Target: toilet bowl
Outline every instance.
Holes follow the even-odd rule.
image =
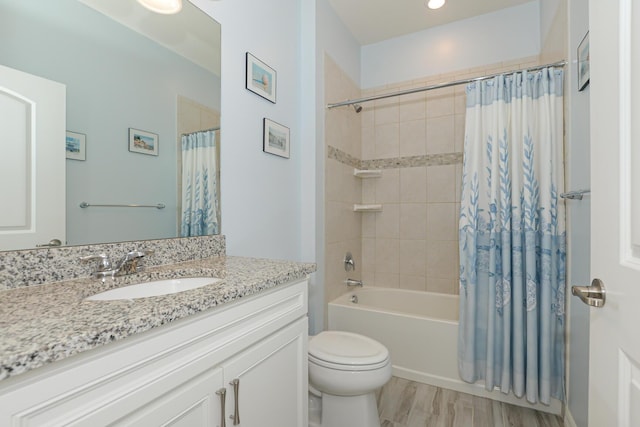
[[[338,331],[325,331],[310,338],[308,353],[310,399],[317,409],[310,412],[310,426],[317,427],[380,427],[375,395],[375,390],[384,385],[391,377],[391,364],[388,349],[380,343],[370,338],[354,333]]]

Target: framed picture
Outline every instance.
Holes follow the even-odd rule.
[[[589,34],[588,31],[582,40],[579,45],[577,51],[578,67],[577,65],[578,73],[578,90],[581,91],[588,85],[590,79],[589,50]]]
[[[158,134],[153,133],[132,128],[129,128],[129,151],[132,152],[157,156],[158,154],[159,145]]]
[[[251,91],[270,101],[275,104],[276,102],[276,94],[277,78],[276,71],[263,62],[247,52],[246,55],[246,88]]]
[[[86,135],[84,134],[68,131],[66,133],[66,158],[68,159],[86,161]]]
[[[290,155],[290,129],[264,117],[263,146],[263,151],[272,154],[289,159]]]

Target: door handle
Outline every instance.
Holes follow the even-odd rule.
[[[594,278],[590,286],[572,286],[572,294],[579,297],[584,303],[590,306],[595,307],[603,307],[605,303],[606,299],[606,293],[605,288],[603,283],[599,278]]]
[[[239,403],[239,384],[240,380],[237,378],[228,383],[233,386],[234,398],[234,414],[229,416],[230,419],[233,420],[233,426],[240,424]]]
[[[225,404],[226,392],[226,388],[220,388],[216,393],[220,398],[221,412],[220,425],[217,427],[226,427],[225,411],[226,407]]]
[[[57,247],[61,246],[61,240],[57,239],[52,239],[47,243],[41,244],[37,244],[36,247]]]

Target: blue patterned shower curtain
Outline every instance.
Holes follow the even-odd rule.
[[[181,236],[185,237],[218,234],[219,228],[217,197],[217,174],[216,131],[210,130],[183,135],[181,140],[182,150],[182,195]]]
[[[564,399],[565,217],[564,206],[558,198],[564,187],[563,152],[563,73],[561,69],[546,68],[540,71],[517,73],[469,84],[466,90],[467,99],[461,207],[459,226],[460,261],[460,311],[458,361],[461,378],[470,383],[483,379],[487,390],[498,388],[505,393],[511,392],[532,402],[550,403],[550,398]]]

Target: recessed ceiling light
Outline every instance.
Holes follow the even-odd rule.
[[[179,12],[182,8],[182,0],[137,0],[141,5],[150,10],[157,13],[162,14],[174,14]]]
[[[431,9],[437,9],[441,7],[445,4],[445,0],[429,0],[427,4],[427,6]]]

